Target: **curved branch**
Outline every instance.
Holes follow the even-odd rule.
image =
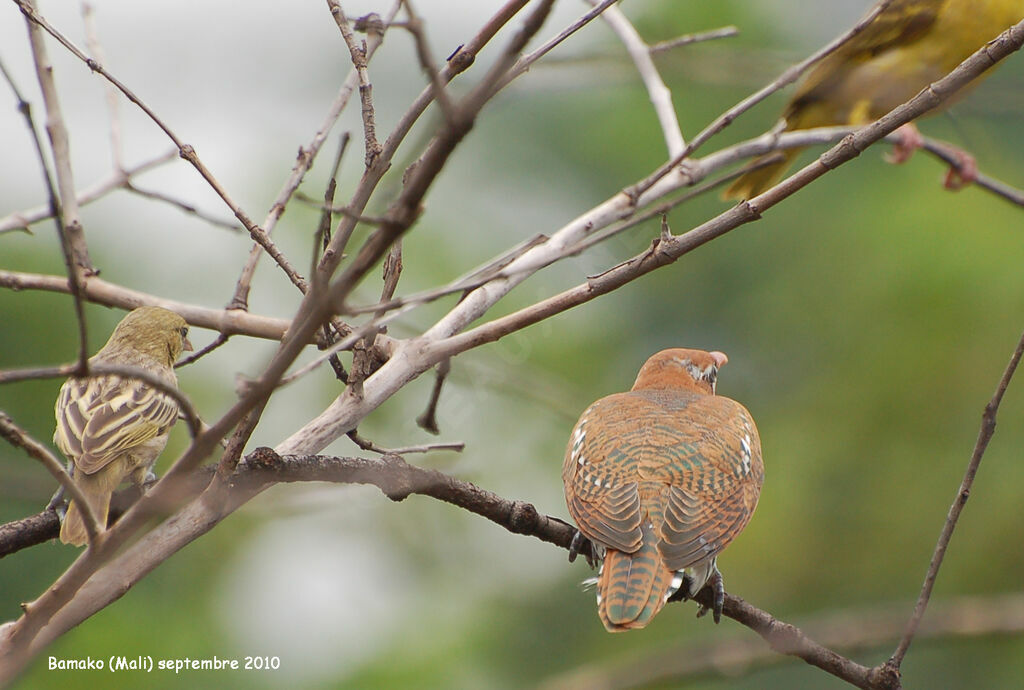
[[[251,498],[276,483],[318,481],[375,485],[392,500],[401,501],[414,494],[428,496],[477,514],[513,533],[527,535],[568,550],[576,529],[558,518],[543,515],[530,503],[506,498],[435,470],[411,465],[392,453],[378,459],[310,455],[282,456],[267,448],[258,448],[237,465],[230,483],[222,485],[218,500],[204,500],[203,491],[214,471],[210,466],[193,470],[185,500],[192,500],[186,507],[94,573],[68,604],[58,609],[32,639],[17,639],[26,618],[35,610],[30,604],[22,618],[0,630],[0,684],[11,679],[30,658],[56,637],[115,600],[162,561],[210,529]],[[738,597],[727,594],[723,614],[759,633],[777,652],[797,656],[863,689],[888,690],[899,687],[897,678],[882,668],[869,668],[856,663],[815,642],[796,627],[779,620]],[[699,603],[710,604],[711,591],[706,588],[696,597]],[[51,519],[51,529],[56,529],[56,521]]]
[[[949,510],[931,559],[920,594],[903,636],[888,663],[895,669],[899,669],[923,617],[940,567],[961,513],[968,499],[978,468],[995,430],[997,413],[1003,397],[1010,382],[1024,353],[1024,334],[1022,334],[1015,350],[1012,354],[992,397],[984,409],[977,440],[963,479]]]
[[[676,643],[636,656],[584,665],[553,677],[541,685],[542,690],[625,690],[629,688],[676,685],[695,677],[709,674],[731,676],[783,663],[788,660],[752,637],[739,635],[722,640],[689,641],[683,646]],[[1014,592],[990,597],[962,596],[935,605],[929,623],[920,629],[921,636],[931,638],[1000,635],[1018,635],[1024,632],[1024,592]],[[901,602],[866,609],[829,612],[801,623],[800,628],[809,636],[834,649],[857,650],[875,649],[899,636],[905,624]]]
[[[666,86],[655,66],[651,56],[651,50],[625,15],[617,5],[612,5],[603,12],[602,18],[612,29],[626,48],[644,84],[658,119],[670,158],[681,155],[686,146],[672,101],[670,89]],[[591,5],[598,5],[597,0],[588,0]]]

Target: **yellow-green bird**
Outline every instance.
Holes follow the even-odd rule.
[[[73,479],[88,501],[101,530],[105,528],[112,494],[123,481],[130,478],[135,484],[143,484],[167,442],[169,430],[178,417],[179,407],[173,398],[141,380],[111,375],[100,375],[86,378],[70,378],[61,387],[55,407],[56,427],[54,442],[73,464]],[[186,321],[176,313],[157,307],[142,307],[132,311],[119,323],[103,348],[89,359],[91,365],[124,365],[141,368],[172,386],[178,385],[173,366],[183,350],[192,350]],[[78,546],[88,542],[82,514],[76,501],[71,501],[61,527],[61,542]]]
[[[973,53],[1012,25],[1024,19],[1024,0],[894,0],[857,35],[823,60],[806,75],[783,114],[785,131],[842,125],[858,126],[870,123],[911,98],[929,84],[943,77]],[[736,180],[723,195],[725,199],[748,199],[765,191],[781,178],[800,150],[788,149],[782,161],[748,172]],[[897,162],[904,161],[920,139],[914,128],[905,131],[905,147],[892,159]],[[961,175],[971,179],[973,160],[965,156],[966,171]],[[947,178],[947,186],[953,186],[958,178],[953,174]]]

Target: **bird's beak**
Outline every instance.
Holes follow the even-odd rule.
[[[709,353],[709,354],[715,362],[717,367],[720,368],[725,365],[728,361],[728,357],[723,353],[719,351],[714,351]]]
[[[186,336],[183,340],[183,351],[192,351],[194,350],[193,346]]]

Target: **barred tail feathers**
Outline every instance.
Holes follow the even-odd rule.
[[[609,549],[604,560],[598,582],[598,611],[600,619],[609,632],[619,632],[635,628],[642,628],[661,610],[678,581],[665,564],[657,548],[657,538],[653,531],[653,526],[648,523],[642,527],[643,541],[640,549],[631,554]]]

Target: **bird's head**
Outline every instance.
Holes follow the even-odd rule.
[[[130,351],[141,352],[168,366],[172,365],[184,351],[191,351],[193,347],[188,339],[188,323],[177,313],[158,307],[147,306],[135,309],[123,318],[100,353],[106,358],[121,352]]]
[[[640,369],[632,390],[683,389],[709,394],[715,394],[718,369],[729,361],[723,352],[676,348],[661,351],[650,357]]]

